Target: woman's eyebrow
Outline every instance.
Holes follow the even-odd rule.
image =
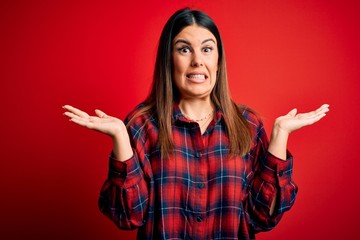
[[[191,44],[190,42],[183,39],[177,39],[174,43],[175,46],[177,43],[184,43],[188,45],[192,45]],[[214,42],[212,43],[216,44],[215,40],[211,38],[205,40],[200,44],[204,44],[210,41],[210,42]]]
[[[188,45],[191,45],[190,42],[183,39],[179,39],[175,41],[174,44],[175,45],[178,43],[184,43]]]
[[[216,44],[215,40],[211,38],[205,40],[201,43],[203,44],[210,41],[214,43],[215,44]]]

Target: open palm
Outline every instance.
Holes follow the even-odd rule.
[[[297,110],[296,108],[292,110],[286,115],[279,117],[275,120],[275,126],[276,126],[281,130],[286,132],[289,134],[294,131],[306,126],[310,125],[318,121],[325,116],[326,116],[326,112],[330,111],[329,110],[329,104],[325,104],[313,111],[306,113],[301,113],[297,114]]]
[[[89,129],[95,130],[110,136],[113,137],[121,131],[126,130],[124,123],[120,119],[110,116],[109,116],[100,110],[95,110],[96,116],[91,116],[85,112],[78,109],[69,105],[62,106],[67,111],[63,114],[71,119],[70,121]]]

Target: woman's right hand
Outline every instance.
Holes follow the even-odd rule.
[[[97,131],[112,137],[113,143],[113,151],[115,158],[121,161],[124,161],[130,158],[133,154],[129,138],[125,124],[120,119],[107,115],[103,111],[99,110],[95,110],[96,116],[91,116],[85,112],[78,109],[69,105],[62,106],[67,111],[63,114],[68,117],[70,121],[81,126]]]
[[[62,106],[67,111],[63,114],[71,119],[68,119],[74,123],[87,128],[103,133],[112,137],[115,137],[118,133],[119,135],[122,130],[126,129],[124,123],[120,119],[107,115],[103,111],[95,109],[96,116],[91,116],[85,112],[78,109],[69,105]]]

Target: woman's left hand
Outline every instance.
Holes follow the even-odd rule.
[[[313,111],[307,113],[303,113],[297,114],[297,110],[296,108],[292,110],[286,115],[277,118],[275,121],[272,132],[268,149],[269,152],[280,159],[285,160],[287,159],[286,153],[287,143],[289,134],[294,131],[306,126],[313,124],[317,122],[324,117],[329,110],[329,104],[324,104],[319,108]]]
[[[327,104],[323,104],[322,106],[315,110],[307,113],[301,113],[297,114],[297,110],[296,108],[292,110],[286,115],[279,117],[275,120],[274,127],[275,128],[288,134],[305,126],[311,125],[317,122],[324,117],[329,110],[329,105]]]

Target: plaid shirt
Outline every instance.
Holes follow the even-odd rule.
[[[288,151],[288,161],[283,161],[268,153],[268,140],[263,125],[255,115],[245,109],[243,115],[248,121],[254,134],[251,150],[243,157],[229,155],[229,140],[221,110],[217,109],[215,116],[204,134],[202,136],[198,123],[187,120],[175,103],[174,108],[172,129],[173,133],[174,151],[168,159],[161,159],[158,143],[158,127],[155,119],[150,116],[138,116],[130,126],[129,131],[134,153],[133,157],[124,162],[117,161],[110,155],[109,174],[101,190],[99,201],[99,209],[121,229],[133,229],[138,228],[138,239],[255,239],[255,233],[272,229],[279,221],[285,211],[289,210],[293,204],[297,193],[297,186],[291,181],[292,169],[292,157]],[[269,210],[275,195],[278,195],[274,213],[270,217]]]

